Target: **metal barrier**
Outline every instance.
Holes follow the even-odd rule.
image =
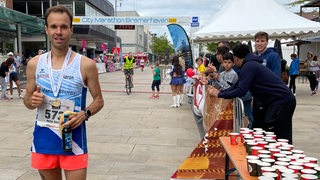
[[[159,68],[161,73],[160,77],[161,75],[161,82],[163,82],[165,80],[169,80],[171,78],[169,72],[170,74],[171,66],[167,65],[159,65]]]
[[[234,102],[233,105],[233,120],[234,118],[233,125],[233,132],[240,132],[240,128],[243,127],[244,127],[244,120],[245,116],[244,109],[243,101],[240,98],[236,97],[238,98],[234,98],[233,101]]]

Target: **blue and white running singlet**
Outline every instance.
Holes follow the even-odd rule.
[[[54,78],[54,86],[57,87],[60,75],[63,70],[53,70],[51,74],[50,70],[51,65],[49,65],[47,59],[48,53],[40,55],[35,75],[36,81],[36,85],[41,87],[41,93],[45,94],[45,99],[42,105],[37,110],[36,120],[34,132],[34,137],[31,151],[38,153],[44,154],[77,155],[87,153],[87,149],[86,128],[85,121],[78,127],[72,131],[72,152],[65,152],[62,148],[62,141],[59,126],[59,117],[64,111],[68,110],[77,112],[80,111],[86,107],[86,97],[87,89],[83,82],[80,68],[81,68],[81,54],[76,54],[74,58],[66,67],[63,73],[60,89],[57,97],[54,97],[52,89],[50,73]],[[58,101],[59,106],[54,106],[54,101]]]

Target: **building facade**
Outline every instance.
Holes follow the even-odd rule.
[[[12,0],[13,9],[26,14],[43,18],[46,10],[49,6],[62,5],[68,7],[72,12],[74,16],[114,16],[114,7],[109,1],[105,0],[50,0],[52,1],[44,0],[35,0],[31,1],[25,0]],[[115,42],[121,43],[120,38],[116,38],[114,29],[104,26],[100,25],[96,26],[82,25],[74,25],[74,34],[70,42],[72,49],[78,52],[86,55],[92,59],[97,53],[102,53],[102,44],[108,44],[108,50],[116,46]],[[38,49],[50,49],[46,43],[45,37],[41,36],[35,37],[26,37],[22,39],[23,45],[25,47],[33,47],[35,48],[28,49],[24,48],[23,50],[28,54],[34,52]],[[85,50],[82,46],[83,42],[85,42]]]
[[[136,53],[149,51],[150,36],[144,26],[135,26],[135,30],[115,30],[115,26],[105,25],[74,25],[74,34],[71,39],[70,44],[73,50],[86,55],[91,58],[94,58],[97,54],[106,53],[112,53],[112,48],[121,46],[123,54],[130,52]],[[50,6],[61,5],[68,7],[72,12],[74,16],[115,16],[115,7],[107,0],[25,0],[1,0],[0,5],[6,9],[13,10],[18,13],[31,17],[36,17],[44,23],[43,19],[46,11]],[[4,53],[11,51],[17,51],[24,54],[27,58],[36,55],[38,49],[50,50],[50,44],[47,40],[44,30],[44,24],[42,24],[37,33],[23,33],[19,39],[14,30],[11,32],[6,32],[6,30],[1,30],[0,41],[0,52]],[[117,11],[116,16],[139,16],[138,12],[132,11]],[[12,22],[10,26],[15,26],[18,22]],[[103,52],[103,47],[107,46],[107,52]],[[83,48],[83,44],[85,44],[85,49]],[[19,41],[21,44],[19,49]]]
[[[121,39],[122,40],[121,45],[123,54],[126,54],[130,52],[136,53],[140,52],[144,52],[144,53],[148,52],[148,38],[150,38],[148,35],[148,29],[144,27],[146,26],[140,25],[132,25],[130,26],[134,28],[126,28],[117,30],[117,34]],[[134,17],[141,16],[135,11],[118,11],[117,16],[130,17]]]

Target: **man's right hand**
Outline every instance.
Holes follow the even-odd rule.
[[[44,99],[44,95],[42,94],[40,90],[40,86],[37,86],[36,91],[34,91],[31,98],[32,106],[35,107],[39,107],[42,103]]]

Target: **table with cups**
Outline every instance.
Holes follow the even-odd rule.
[[[320,168],[317,158],[307,156],[303,150],[295,149],[293,145],[288,143],[288,139],[277,139],[276,135],[272,132],[267,132],[258,127],[251,130],[247,128],[241,128],[239,133],[229,133],[229,137],[220,137],[220,141],[226,153],[225,179],[228,179],[229,174],[234,170],[229,169],[229,158],[240,176],[243,180],[254,180],[258,179],[265,180],[283,180],[294,179],[307,180],[320,179]]]

